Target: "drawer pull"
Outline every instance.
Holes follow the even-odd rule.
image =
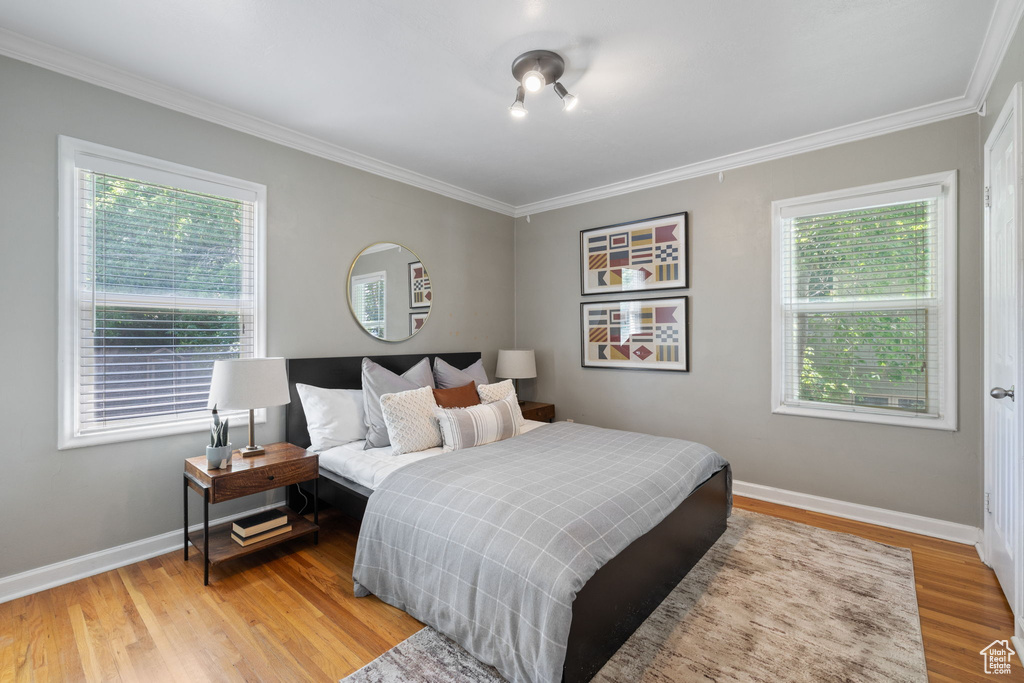
[[[268,480],[274,480],[275,478],[275,476],[273,475],[268,475]]]

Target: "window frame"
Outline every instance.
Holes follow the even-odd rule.
[[[380,320],[381,339],[387,339],[387,270],[382,270],[350,276],[350,288],[349,295],[356,318],[365,331],[369,332],[368,322],[361,317],[362,311],[359,299],[355,295],[357,287],[365,286],[365,284],[379,282],[383,283],[382,289],[381,306],[383,316]]]
[[[80,433],[79,416],[81,344],[78,329],[81,233],[77,208],[77,169],[81,168],[130,177],[140,181],[253,202],[254,289],[253,310],[255,327],[253,357],[266,357],[266,186],[256,183],[62,135],[58,139],[58,381],[58,449],[62,450],[202,431],[209,427],[209,416],[201,416],[168,420],[146,424],[130,424],[84,433]],[[266,409],[260,409],[255,416],[257,423],[266,423]]]
[[[771,207],[771,272],[772,338],[771,387],[772,414],[812,417],[888,425],[954,431],[958,430],[957,299],[957,263],[958,241],[957,170],[774,201]],[[880,196],[919,192],[934,186],[942,186],[938,199],[940,254],[937,262],[941,280],[937,293],[938,307],[945,317],[939,331],[942,336],[942,374],[939,380],[939,416],[900,413],[896,410],[815,402],[787,402],[785,376],[787,365],[785,338],[789,331],[785,324],[785,304],[783,300],[783,256],[787,247],[783,242],[785,233],[784,222],[794,216],[859,209],[876,205]]]

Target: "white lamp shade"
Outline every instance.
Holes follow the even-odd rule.
[[[534,350],[514,350],[500,349],[498,353],[496,376],[502,378],[521,379],[537,377]]]
[[[216,361],[214,365],[208,404],[208,408],[221,410],[256,409],[282,405],[289,403],[290,399],[284,358],[250,358]]]

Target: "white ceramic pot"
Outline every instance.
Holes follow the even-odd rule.
[[[225,446],[218,447],[206,446],[206,453],[208,461],[208,469],[226,469],[230,464],[232,452],[232,446],[230,443]]]

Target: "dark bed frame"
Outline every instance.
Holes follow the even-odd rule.
[[[588,682],[665,598],[724,532],[731,499],[731,484],[728,468],[723,468],[703,482],[659,524],[631,544],[597,571],[578,593],[575,599],[563,673],[564,683]],[[286,413],[286,441],[305,448],[310,445],[305,416],[295,386],[301,383],[327,388],[361,389],[361,357],[291,359],[287,361],[291,400]],[[357,483],[320,468],[319,498],[360,521],[372,491]],[[479,353],[445,353],[378,356],[369,357],[384,367],[400,374],[428,355],[432,359],[439,357],[457,367],[465,367],[481,357]],[[299,512],[305,499],[293,487],[287,487],[288,505]],[[309,495],[313,493],[312,483],[299,484]]]

